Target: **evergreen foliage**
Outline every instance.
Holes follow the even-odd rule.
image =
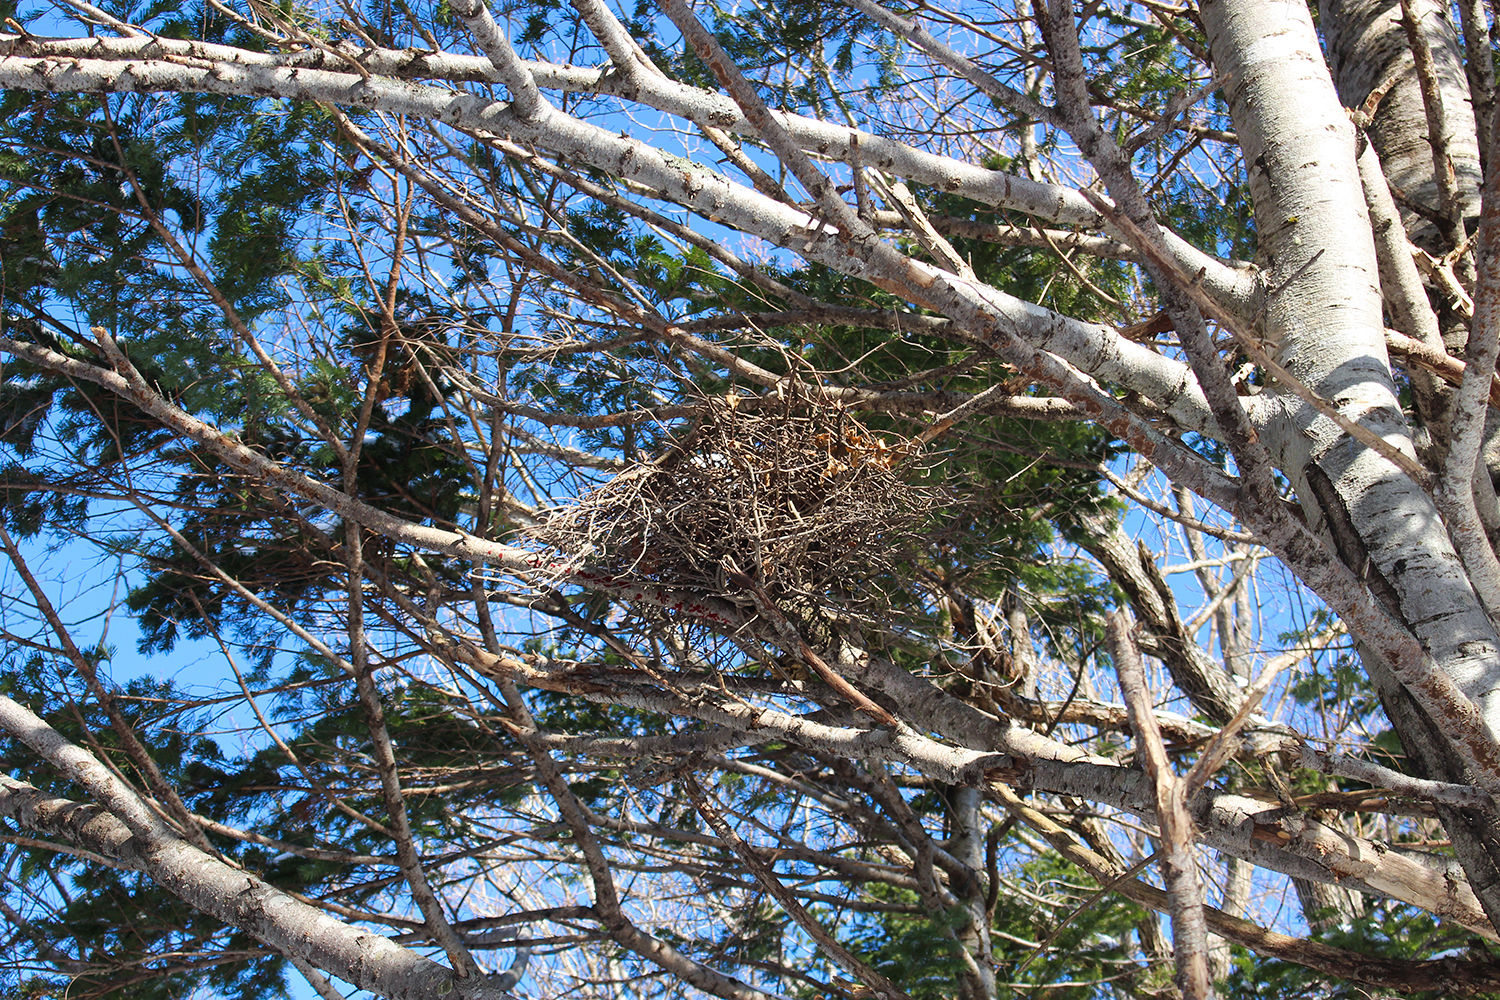
[[[43,51],[55,63],[211,70],[208,83],[7,86],[0,106],[0,541],[10,557],[0,604],[0,997],[271,999],[314,968],[366,989],[356,971],[291,955],[253,919],[193,905],[170,878],[14,808],[28,785],[126,827],[142,857],[168,836],[287,900],[311,901],[337,922],[462,974],[401,996],[482,995],[485,973],[520,995],[927,1000],[1178,996],[1168,924],[1147,906],[1169,846],[1124,693],[1118,611],[1134,614],[1171,765],[1186,773],[1277,653],[1291,658],[1195,799],[1209,903],[1241,923],[1196,943],[1228,996],[1500,995],[1490,901],[1460,827],[1492,846],[1486,784],[1445,720],[1418,713],[1454,771],[1435,772],[1401,711],[1412,685],[1369,668],[1379,615],[1408,614],[1378,567],[1310,497],[1323,456],[1261,470],[1279,492],[1254,511],[1249,448],[1212,413],[1184,415],[1215,367],[1236,399],[1283,399],[1284,381],[1231,327],[1266,323],[1280,292],[1252,198],[1262,196],[1211,65],[1202,11],[1154,4],[1089,4],[1077,11],[1079,88],[1137,180],[1142,203],[1202,267],[1178,283],[1124,223],[1080,222],[1102,155],[1018,110],[1027,100],[1061,108],[1066,39],[1024,10],[890,8],[965,49],[963,73],[901,22],[813,0],[697,7],[693,13],[765,105],[865,135],[868,159],[810,143],[800,162],[753,113],[701,112],[734,82],[658,8],[527,2],[487,7],[525,63],[508,64],[467,5],[168,2],[24,10],[1,0],[0,68]],[[1456,414],[1413,362],[1399,388],[1428,472],[1441,474]],[[1349,623],[1267,526],[1274,520],[1344,569],[1372,618]],[[155,829],[14,721],[22,705],[138,795]],[[1214,318],[1215,356],[1192,359],[1182,295],[1233,285],[1222,270],[1259,290]],[[1057,217],[1029,214],[958,171],[948,185],[910,164],[922,158],[1058,193]],[[522,70],[575,132],[549,145],[524,138]],[[1362,761],[1443,785],[1385,788],[1318,755],[1351,741]],[[1157,398],[1107,365],[1124,352],[1179,379]],[[900,284],[874,249],[827,251],[860,224],[926,288]],[[644,93],[602,26],[616,18],[662,97]],[[130,55],[62,51],[53,34],[122,46],[148,38]],[[607,164],[586,145],[618,136],[647,144]],[[1410,864],[1407,880],[1360,867],[1376,848]],[[1486,307],[1465,242],[1448,262]],[[629,173],[656,152],[677,192]],[[963,287],[974,310],[940,308],[940,290]],[[110,626],[125,618],[136,649],[110,646]],[[708,184],[731,192],[710,210],[697,195]],[[263,70],[274,86],[224,83]],[[1413,649],[1435,646],[1404,618]],[[1404,990],[1430,972],[1441,991]]]

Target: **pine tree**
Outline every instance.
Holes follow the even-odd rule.
[[[5,6],[0,46],[0,545],[7,557],[0,673],[0,908],[7,996],[278,996],[297,975],[331,998],[346,984],[382,996],[964,997],[1500,994],[1500,682],[1500,455],[1492,419],[1500,282],[1491,25],[1479,3],[1326,1],[1317,10],[1225,0],[1189,4],[827,5],[393,3],[336,9],[260,3],[65,4],[44,12]],[[118,681],[108,618],[130,618],[149,674]],[[224,668],[212,697],[168,676],[206,648]]]

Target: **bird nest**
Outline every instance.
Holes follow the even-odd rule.
[[[913,483],[916,456],[913,442],[888,432],[875,433],[843,409],[786,391],[762,398],[729,397],[705,400],[702,415],[682,430],[659,458],[633,466],[571,505],[554,510],[532,533],[546,544],[613,574],[743,598],[728,576],[744,574],[773,596],[828,595],[856,605],[879,595],[879,581],[934,508],[936,491]]]

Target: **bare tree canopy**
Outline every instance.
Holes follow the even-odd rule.
[[[1500,996],[1500,154],[1490,11],[1477,1],[1377,0],[939,4],[918,0],[650,3],[192,0],[22,7],[0,0],[0,550],[0,996],[273,998],[303,979],[321,996],[979,1000],[1007,997]]]

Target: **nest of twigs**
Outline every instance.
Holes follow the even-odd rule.
[[[764,397],[725,397],[704,400],[703,415],[678,432],[661,456],[635,465],[567,507],[556,509],[533,532],[540,541],[616,575],[742,597],[732,577],[744,575],[773,596],[837,594],[842,602],[860,603],[878,597],[878,581],[925,521],[935,502],[936,492],[917,484],[916,448],[910,440],[888,432],[876,433],[838,407],[787,390]]]

